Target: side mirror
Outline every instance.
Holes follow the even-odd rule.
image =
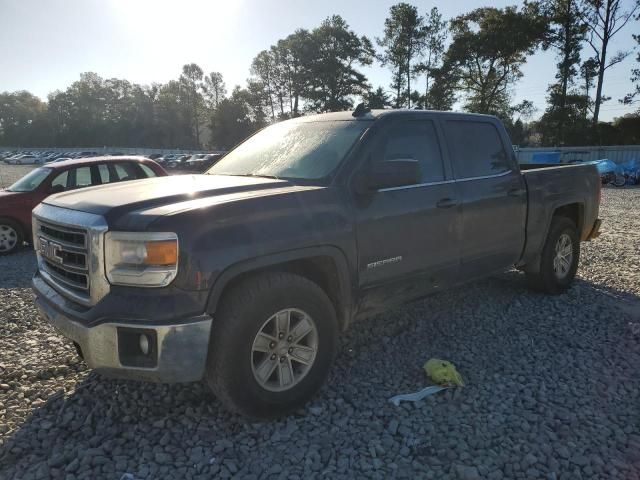
[[[49,194],[54,194],[63,192],[65,189],[63,185],[61,185],[57,184],[59,185],[54,185],[50,187],[49,192]]]
[[[356,191],[361,194],[385,188],[389,188],[413,185],[420,182],[421,174],[420,167],[418,161],[411,159],[399,159],[373,163],[369,171],[356,179]]]

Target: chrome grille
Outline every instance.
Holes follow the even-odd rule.
[[[89,307],[97,303],[108,294],[110,287],[104,272],[104,235],[108,228],[106,220],[100,215],[68,209],[42,203],[33,210],[32,221],[33,244],[37,254],[39,274],[57,292],[73,302]]]
[[[90,278],[87,259],[88,258],[87,233],[85,229],[67,227],[40,220],[38,220],[35,235],[36,247],[42,260],[41,264],[44,270],[54,281],[62,286],[88,298],[90,297]]]

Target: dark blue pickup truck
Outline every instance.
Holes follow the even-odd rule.
[[[558,295],[568,289],[577,271],[581,242],[596,237],[599,231],[600,178],[594,165],[530,166],[521,173],[504,126],[492,116],[426,111],[370,111],[360,108],[353,112],[325,114],[285,121],[263,129],[230,152],[204,175],[173,176],[96,187],[50,196],[33,211],[33,233],[39,268],[32,281],[41,315],[75,343],[89,367],[108,375],[162,382],[205,380],[226,406],[251,417],[262,418],[285,414],[310,399],[328,375],[340,333],[353,321],[410,300],[516,266],[535,289]]]

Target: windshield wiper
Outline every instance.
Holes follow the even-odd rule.
[[[246,173],[242,174],[238,173],[233,174],[229,173],[206,173],[212,175],[233,176],[253,177],[260,178],[266,178],[280,180],[281,178],[274,175],[267,175],[250,173]]]
[[[248,173],[241,176],[257,177],[260,178],[267,178],[279,180],[280,178],[274,175],[268,175],[258,174]]]

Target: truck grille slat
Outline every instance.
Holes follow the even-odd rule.
[[[54,239],[60,242],[63,242],[70,246],[74,246],[82,248],[86,248],[86,234],[83,230],[74,229],[58,226],[54,226],[42,224],[40,228],[41,233]]]
[[[85,274],[81,274],[70,271],[68,269],[62,268],[45,260],[45,264],[49,275],[69,287],[86,291],[89,287],[88,280],[88,276]]]
[[[87,259],[89,254],[87,243],[87,232],[79,228],[73,228],[43,221],[37,219],[36,241],[38,242],[36,246],[43,260],[41,265],[48,278],[59,287],[87,299],[90,299],[90,278]]]

